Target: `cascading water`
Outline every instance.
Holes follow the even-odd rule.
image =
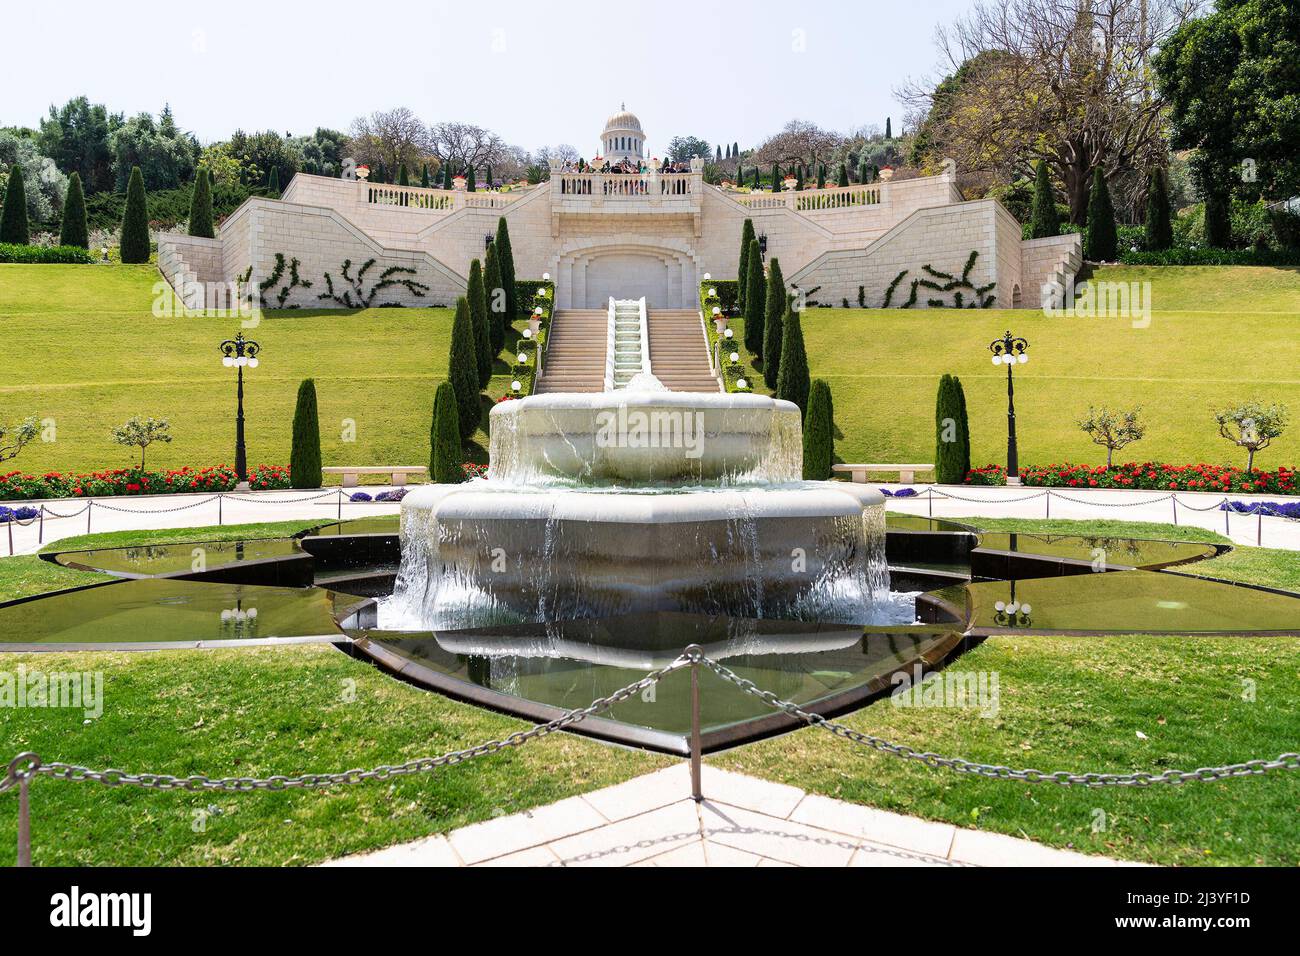
[[[619,391],[594,394],[550,394],[502,403],[492,410],[488,477],[459,485],[428,485],[402,500],[402,562],[393,596],[380,607],[380,625],[392,629],[462,629],[509,623],[543,623],[659,611],[683,611],[732,617],[885,623],[889,612],[883,500],[877,492],[850,483],[802,481],[801,426],[796,405],[760,396],[668,392],[644,374]]]

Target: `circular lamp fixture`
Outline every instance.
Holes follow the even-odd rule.
[[[514,380],[511,384],[512,391],[516,392],[520,391],[522,386],[520,381]]]

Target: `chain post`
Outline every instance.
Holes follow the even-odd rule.
[[[1173,514],[1173,524],[1178,527],[1178,515],[1177,510],[1178,500],[1176,495],[1170,495]]]
[[[1050,520],[1050,505],[1052,494],[1049,488],[1045,493],[1045,503],[1046,509],[1045,518]]]
[[[217,497],[218,505],[218,524],[220,527],[223,523],[223,500],[224,496],[219,492]]]
[[[337,507],[337,520],[341,521],[342,514],[343,493],[341,487],[338,492]]]
[[[704,654],[701,645],[693,644],[685,648],[683,654],[690,659],[691,695],[690,769],[692,799],[699,804],[703,799],[701,781],[701,727],[699,677],[700,661]]]
[[[934,490],[932,486],[928,489],[927,494],[928,516],[931,520],[933,517],[933,506]]]
[[[93,500],[88,500],[86,508],[87,518],[86,533],[90,534],[91,518],[91,511],[94,503]]]
[[[12,518],[6,522],[8,533],[9,553],[10,557],[14,555],[13,528],[14,520]]]
[[[39,510],[38,537],[38,544],[43,544],[43,532],[45,508],[44,504],[41,504]]]
[[[30,795],[29,788],[31,779],[42,765],[40,757],[32,752],[23,752],[14,757],[8,764],[5,775],[0,781],[0,793],[17,785],[19,802],[18,809],[16,853],[16,867],[31,867]]]
[[[1257,546],[1262,546],[1262,525],[1263,509],[1261,508],[1257,513]]]
[[[1230,536],[1230,520],[1231,508],[1227,499],[1226,496],[1223,500],[1222,505],[1225,516],[1225,535]]]

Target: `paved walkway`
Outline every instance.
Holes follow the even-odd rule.
[[[1032,841],[905,816],[806,793],[798,788],[705,766],[701,782],[705,800],[698,805],[689,798],[689,769],[685,762],[614,786],[521,813],[475,824],[441,835],[329,862],[327,866],[848,866],[1121,866],[1133,864],[1046,847]]]

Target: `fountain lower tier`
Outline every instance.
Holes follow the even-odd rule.
[[[775,617],[870,622],[873,608],[887,592],[883,498],[872,490],[840,482],[797,482],[754,488],[703,488],[637,492],[511,488],[480,480],[462,485],[424,487],[406,496],[402,508],[402,564],[394,597],[386,606],[383,626],[404,629],[470,627],[491,623],[540,622],[654,611],[682,611],[756,618]]]

